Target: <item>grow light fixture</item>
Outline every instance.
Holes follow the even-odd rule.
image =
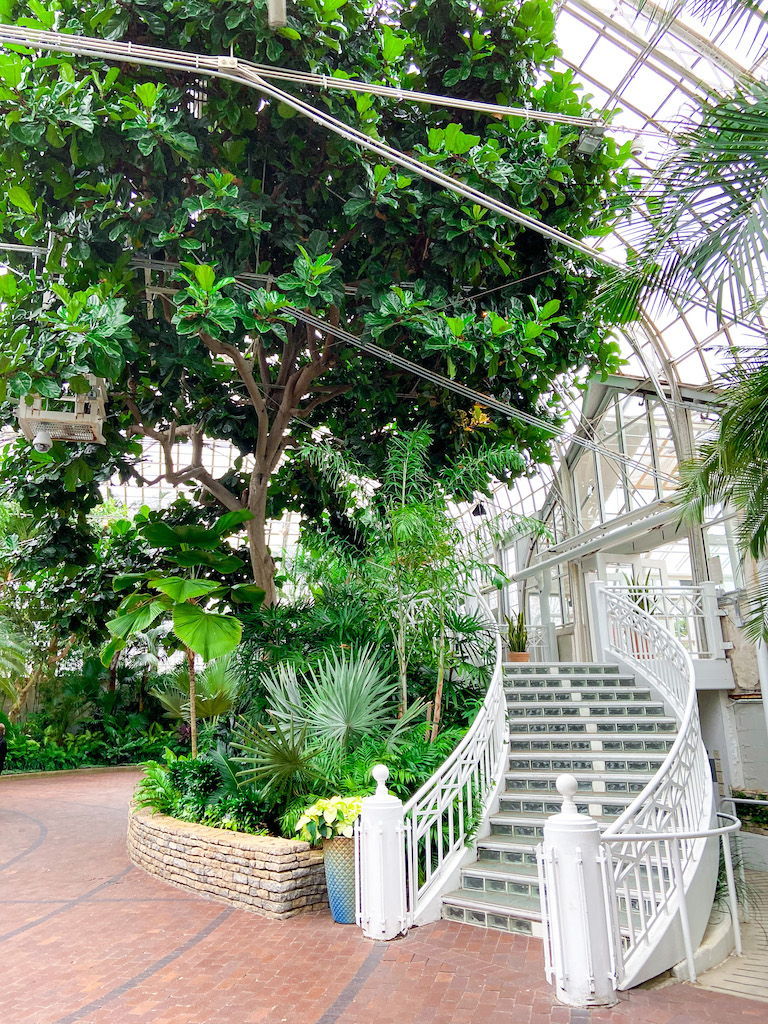
[[[86,375],[92,389],[84,394],[65,393],[56,398],[44,398],[37,394],[29,405],[26,397],[21,398],[17,411],[18,424],[23,435],[34,444],[38,450],[49,450],[50,444],[45,441],[58,440],[75,443],[106,443],[102,430],[105,417],[105,389],[103,379],[90,375]]]
[[[592,155],[598,150],[602,143],[606,130],[607,125],[601,124],[594,124],[582,132],[578,143],[576,147],[576,152],[585,155]]]

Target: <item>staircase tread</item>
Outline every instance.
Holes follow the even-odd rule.
[[[517,897],[504,893],[491,893],[459,889],[443,895],[443,902],[470,909],[494,913],[504,913],[514,916],[519,916],[531,920],[541,920],[541,913],[539,907],[539,899],[521,896]]]
[[[518,882],[522,884],[538,884],[538,874],[525,873],[521,870],[519,865],[483,861],[479,860],[472,864],[462,869],[462,875],[480,876],[487,878]]]

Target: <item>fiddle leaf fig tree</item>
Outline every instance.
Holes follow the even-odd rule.
[[[102,650],[102,663],[110,664],[115,654],[124,648],[129,638],[163,622],[169,623],[186,656],[189,676],[189,700],[192,756],[197,757],[197,735],[195,654],[207,663],[230,653],[239,645],[243,624],[231,612],[236,606],[259,607],[265,599],[264,590],[250,583],[228,583],[226,575],[245,567],[243,560],[223,549],[225,535],[248,520],[250,513],[241,511],[222,516],[213,527],[170,525],[159,520],[146,520],[139,527],[149,545],[157,550],[159,556],[174,569],[173,574],[164,574],[157,570],[116,576],[113,584],[116,591],[130,589],[107,626],[113,638]]]
[[[8,342],[0,359],[0,396],[4,418],[12,423],[17,402],[97,373],[109,381],[108,457],[84,445],[65,487],[86,490],[109,469],[141,478],[141,444],[159,445],[167,485],[189,484],[230,511],[246,510],[252,580],[275,601],[274,566],[265,523],[290,508],[315,519],[320,503],[310,466],[296,454],[303,442],[322,436],[338,438],[377,476],[381,438],[424,422],[433,430],[430,457],[436,469],[493,441],[547,460],[549,432],[495,412],[477,416],[473,402],[333,335],[336,328],[531,413],[556,421],[564,407],[562,382],[583,370],[613,371],[619,351],[592,302],[604,273],[589,257],[387,162],[289,106],[229,80],[69,54],[12,52],[0,60],[0,240],[39,251],[5,253],[15,273],[0,277],[0,330]],[[396,88],[585,118],[595,110],[570,71],[559,70],[551,0],[490,0],[480,6],[460,0],[394,0],[385,7],[362,0],[292,3],[285,28],[269,29],[265,0],[196,0],[191,5],[148,0],[59,0],[49,13],[35,0],[9,0],[3,15],[19,25],[204,54],[223,54],[296,73],[387,84]],[[632,199],[627,150],[609,138],[595,154],[579,153],[578,132],[567,125],[327,89],[314,93],[290,83],[287,87],[326,114],[576,239],[606,235]],[[55,468],[67,458],[63,445],[55,445],[51,464],[29,464],[24,446],[23,472],[6,469],[24,493],[45,486],[61,496]],[[235,456],[230,470],[216,477],[200,457],[208,439],[231,442]],[[311,328],[296,312],[318,318]]]

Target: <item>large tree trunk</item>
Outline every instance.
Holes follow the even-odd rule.
[[[266,540],[266,514],[267,498],[270,476],[268,472],[260,472],[255,468],[251,476],[248,506],[255,518],[246,524],[249,543],[252,572],[254,583],[265,591],[264,605],[269,607],[276,603],[276,590],[274,580],[276,565]]]

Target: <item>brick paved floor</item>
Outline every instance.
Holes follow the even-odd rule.
[[[335,1024],[609,1024],[768,1024],[768,1006],[683,985],[622,995],[619,1005],[611,1010],[572,1011],[555,1003],[543,976],[541,942],[444,922],[411,931],[406,939],[386,944],[367,942],[355,927],[334,925],[326,914],[313,914],[278,923],[204,899],[157,881],[131,865],[125,853],[126,806],[137,776],[131,772],[25,778],[0,777],[0,1024],[246,1024],[288,1022]]]

